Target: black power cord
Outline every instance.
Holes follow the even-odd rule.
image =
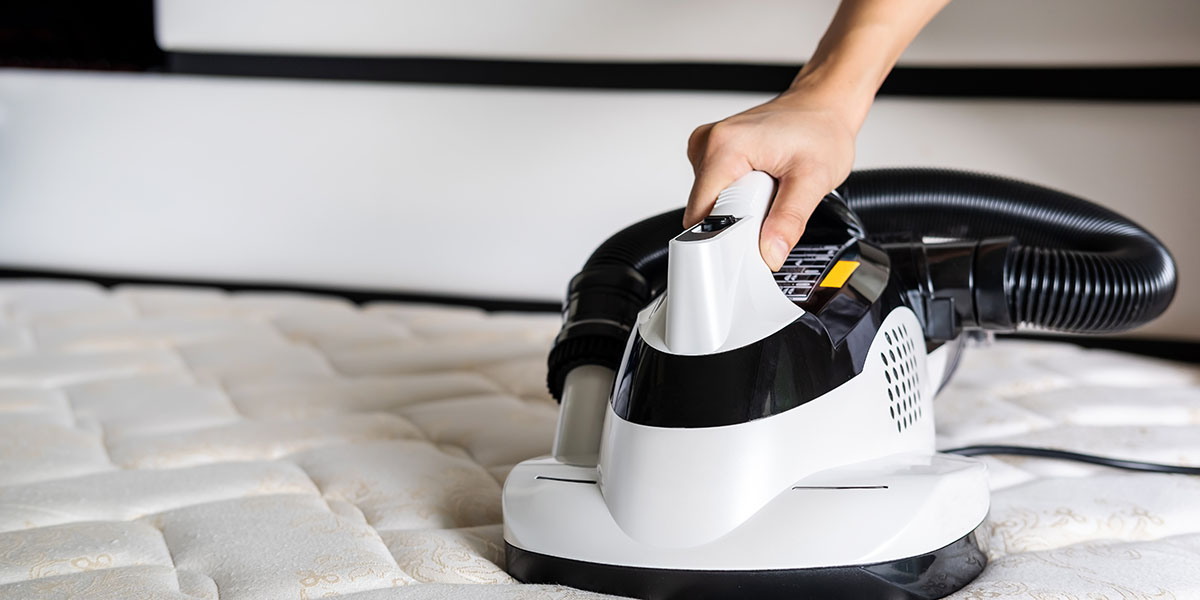
[[[1076,461],[1132,471],[1194,475],[1200,475],[1200,467],[1193,467],[1120,459],[1047,448],[1004,445],[978,445],[942,450],[941,452],[966,456],[991,455],[1013,455]]]

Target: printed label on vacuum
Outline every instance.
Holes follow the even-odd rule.
[[[812,291],[843,248],[836,245],[801,245],[794,248],[782,267],[774,276],[782,292],[791,300],[798,303],[807,301]]]

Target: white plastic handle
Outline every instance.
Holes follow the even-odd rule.
[[[740,218],[757,218],[760,222],[768,211],[776,189],[776,182],[771,176],[761,171],[752,171],[737,180],[719,194],[711,214],[718,215],[730,215]]]
[[[776,182],[766,173],[755,171],[742,177],[719,194],[711,215],[736,217],[737,221],[717,231],[704,232],[701,224],[670,241],[664,341],[668,351],[676,354],[697,355],[727,350],[761,338],[797,318],[803,312],[786,298],[779,289],[770,270],[761,258],[758,242],[762,221],[769,208],[776,189]]]

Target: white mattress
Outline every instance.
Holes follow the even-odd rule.
[[[487,314],[473,309],[397,304],[356,307],[337,299],[285,294],[227,294],[206,289],[126,287],[110,293],[84,282],[0,281],[0,598],[354,598],[588,598],[596,596],[559,587],[521,586],[502,570],[500,487],[511,465],[549,450],[557,406],[544,392],[544,356],[558,323],[554,315]],[[1200,478],[1122,472],[1040,459],[989,459],[995,492],[986,536],[992,561],[982,576],[954,598],[1200,598]],[[994,442],[1050,445],[1140,459],[1200,464],[1200,372],[1194,367],[1055,344],[1008,342],[972,352],[936,407],[943,444]]]

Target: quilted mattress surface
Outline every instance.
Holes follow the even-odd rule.
[[[514,463],[548,452],[557,409],[544,390],[544,357],[559,323],[556,315],[492,314],[468,308],[390,303],[359,307],[335,298],[275,293],[227,293],[197,288],[120,287],[110,291],[82,282],[0,280],[0,598],[304,599],[334,596],[362,600],[401,598],[594,598],[594,594],[559,587],[519,585],[504,572],[500,499],[503,480]],[[1200,599],[1200,478],[1123,472],[1057,461],[988,457],[994,492],[990,520],[983,530],[991,560],[984,574],[954,599]],[[988,442],[1043,445],[1156,461],[1200,465],[1200,372],[1189,366],[1059,344],[1004,342],[971,351],[935,407],[942,445]]]

